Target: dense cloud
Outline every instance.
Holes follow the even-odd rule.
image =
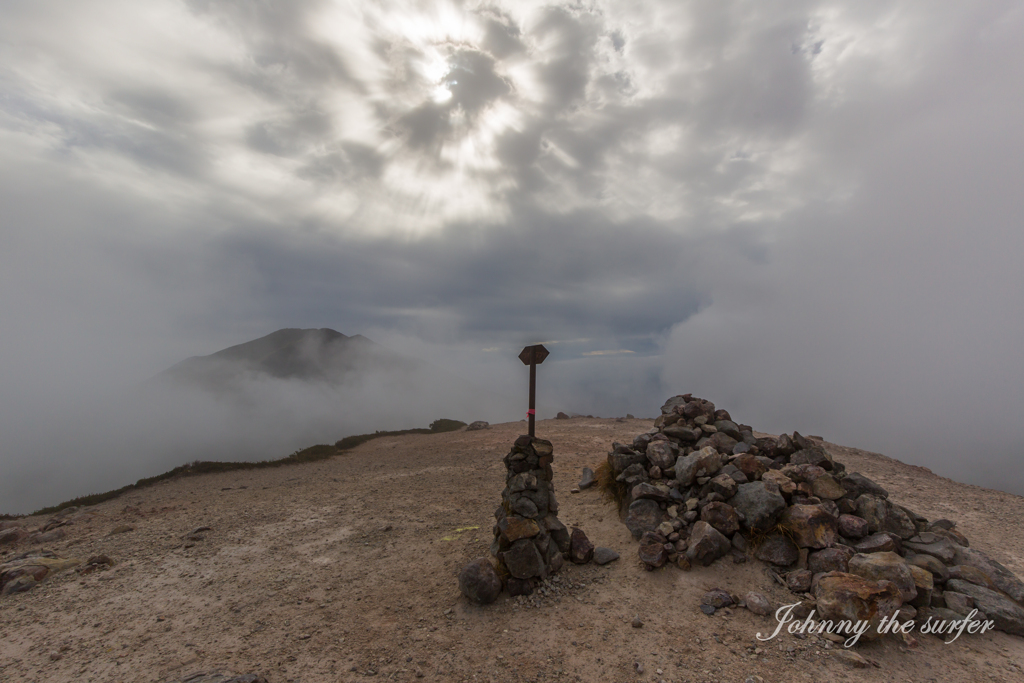
[[[176,362],[287,327],[332,327],[346,334],[361,333],[502,393],[519,397],[524,380],[514,356],[524,343],[551,342],[541,410],[650,415],[668,394],[695,390],[760,428],[805,431],[887,453],[961,479],[1023,492],[1005,470],[1022,445],[1012,424],[1024,377],[1014,343],[1022,331],[1021,206],[1023,15],[1014,2],[950,6],[815,2],[631,3],[297,2],[93,2],[6,2],[0,32],[0,309],[0,443],[5,463],[0,512],[54,502],[48,478],[72,444],[83,467],[97,472],[136,454],[110,445],[126,428],[111,415],[137,384]]]

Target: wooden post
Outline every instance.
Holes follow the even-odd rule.
[[[536,365],[540,364],[550,354],[543,345],[526,346],[519,355],[520,360],[525,364],[530,366],[529,402],[528,417],[528,432],[531,437],[535,437],[535,408],[536,386]]]

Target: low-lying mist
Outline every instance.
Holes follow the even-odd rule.
[[[344,370],[324,378],[274,376],[250,369],[242,371],[232,360],[208,367],[232,379],[218,389],[163,374],[127,391],[55,396],[34,405],[26,403],[0,417],[5,464],[0,486],[0,513],[25,513],[83,495],[115,489],[195,460],[248,461],[282,458],[299,449],[319,443],[333,443],[347,435],[427,426],[438,418],[497,421],[515,419],[512,397],[488,390],[427,363],[404,360],[381,349],[348,354]]]

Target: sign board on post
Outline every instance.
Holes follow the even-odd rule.
[[[530,366],[529,404],[528,419],[529,436],[535,436],[535,404],[536,382],[536,365],[541,364],[549,354],[548,350],[542,345],[541,344],[525,347],[519,355],[519,359],[526,365]]]

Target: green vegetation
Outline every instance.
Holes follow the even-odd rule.
[[[454,431],[466,426],[464,422],[447,419],[440,419],[433,422],[428,429],[421,428],[391,431],[380,431],[370,434],[353,435],[340,440],[333,445],[319,444],[297,451],[286,457],[277,460],[246,462],[194,461],[153,477],[141,479],[135,483],[111,491],[83,496],[38,510],[33,515],[53,514],[71,506],[90,506],[118,497],[127,492],[147,487],[162,481],[182,476],[242,470],[258,469],[312,462],[327,459],[375,438],[413,434],[430,434]],[[0,519],[15,519],[20,515],[0,515]]]

